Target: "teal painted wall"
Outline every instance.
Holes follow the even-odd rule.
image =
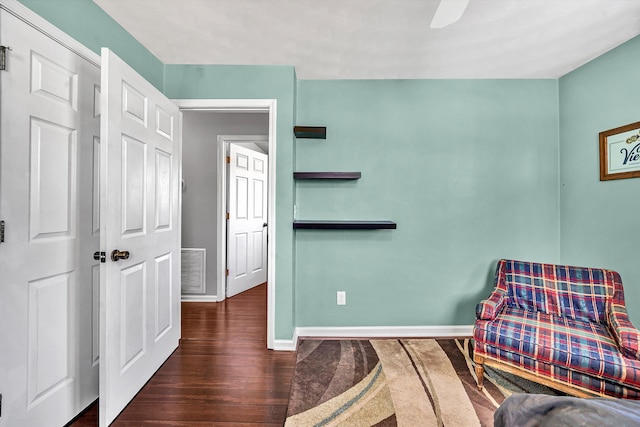
[[[558,89],[556,80],[388,80],[384,81],[298,81],[298,124],[327,126],[327,140],[297,140],[296,170],[303,171],[362,171],[361,180],[345,182],[298,182],[295,187],[299,219],[389,219],[398,223],[397,231],[296,231],[296,278],[295,301],[297,326],[455,325],[473,324],[476,303],[490,293],[495,265],[500,257],[555,262],[559,257],[558,142]],[[347,291],[347,306],[336,306],[336,290]]]
[[[495,262],[503,257],[610,267],[623,274],[631,319],[640,324],[640,270],[634,236],[634,220],[640,204],[640,179],[599,182],[597,132],[639,120],[635,106],[640,78],[635,71],[640,38],[635,39],[558,80],[313,81],[296,81],[294,67],[164,65],[91,0],[18,0],[93,50],[107,45],[170,98],[274,98],[278,100],[277,268],[276,339],[290,339],[295,326],[405,325],[471,324],[474,304],[489,293]],[[299,207],[299,218],[342,218],[393,219],[399,230],[368,232],[291,231],[292,205]],[[363,179],[353,182],[292,182],[292,170],[362,170]],[[294,140],[290,131],[294,124],[328,126],[327,141]],[[335,291],[347,290],[347,307],[335,306]]]
[[[623,279],[629,314],[636,326],[640,326],[640,251],[638,247],[638,215],[640,211],[640,178],[600,182],[599,177],[599,132],[639,121],[640,77],[638,70],[640,63],[640,36],[629,41],[560,79],[560,132],[561,232],[561,259],[563,263],[611,268],[619,272]]]
[[[165,95],[172,99],[277,99],[276,190],[276,304],[275,339],[291,339],[295,322],[294,315],[294,237],[292,228],[294,197],[294,190],[292,177],[295,152],[293,144],[293,131],[295,112],[295,74],[293,66],[238,66],[216,65],[165,65]]]
[[[160,61],[91,0],[18,0],[23,4],[95,52],[99,54],[102,47],[108,47],[157,88],[162,91],[164,66]]]

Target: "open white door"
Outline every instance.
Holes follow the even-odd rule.
[[[100,392],[99,419],[101,427],[110,424],[176,348],[180,337],[180,242],[181,114],[175,105],[108,49],[102,48],[102,109],[101,132],[102,139],[101,198],[101,249],[107,256],[101,270],[100,315]]]
[[[93,221],[93,158],[99,145],[99,125],[93,99],[99,99],[100,72],[98,66],[36,28],[36,24],[23,20],[7,10],[4,1],[0,12],[0,44],[7,47],[6,69],[0,72],[0,99],[0,220],[5,224],[4,239],[0,238],[0,391],[2,398],[0,426],[63,426],[98,396],[98,366],[97,327],[93,294],[98,288],[98,262],[93,260],[93,253],[99,249],[98,223]]]
[[[228,206],[229,214],[227,241],[227,267],[229,273],[227,279],[227,298],[266,282],[267,274],[267,201],[268,156],[262,153],[245,148],[235,144],[230,144],[229,153],[229,202]]]

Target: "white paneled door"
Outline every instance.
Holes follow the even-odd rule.
[[[98,169],[100,151],[99,124],[100,68],[4,10],[0,8],[0,44],[10,48],[7,52],[6,70],[0,72],[1,103],[0,170],[0,218],[5,224],[4,242],[0,242],[0,392],[2,396],[1,426],[62,426],[98,397],[98,318],[99,262],[93,259],[93,253],[99,249],[99,199],[93,197],[99,182]]]
[[[107,258],[101,275],[102,284],[100,299],[100,425],[108,425],[119,413],[177,347],[180,336],[180,207],[181,114],[176,106],[108,49],[102,49],[102,174],[101,201],[104,208],[101,217],[101,247]]]
[[[227,297],[232,296],[266,282],[267,274],[267,198],[268,156],[262,153],[245,148],[235,144],[230,144],[229,151],[229,201],[228,206],[229,214],[227,238],[227,266],[228,270],[227,285]]]

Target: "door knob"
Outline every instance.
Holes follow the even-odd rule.
[[[111,260],[115,262],[116,262],[121,259],[125,260],[129,258],[129,252],[127,251],[121,251],[117,249],[116,249],[112,251],[111,256]]]
[[[96,251],[93,255],[93,259],[97,261],[99,261],[103,263],[105,262],[105,252]]]

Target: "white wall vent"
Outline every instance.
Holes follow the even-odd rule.
[[[206,248],[182,248],[181,253],[181,260],[182,264],[181,271],[181,287],[182,293],[195,294],[204,294],[206,291]]]

